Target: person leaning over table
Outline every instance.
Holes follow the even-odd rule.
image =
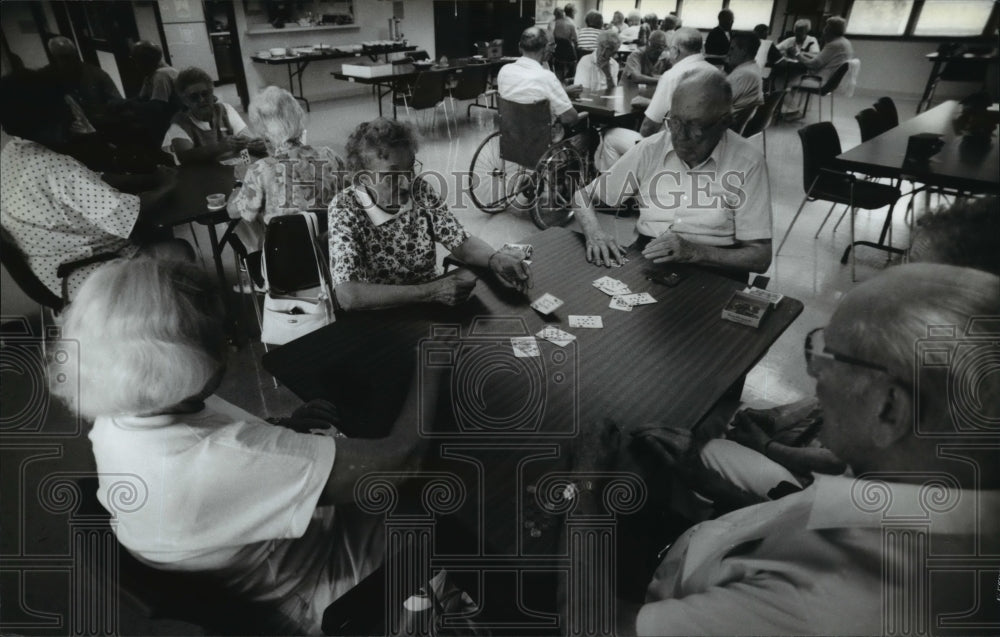
[[[1000,400],[1000,374],[984,374],[981,364],[925,366],[914,354],[914,344],[926,340],[932,327],[957,326],[961,332],[945,347],[959,347],[972,318],[995,315],[1000,304],[1000,277],[981,271],[939,264],[910,264],[893,267],[846,293],[826,327],[814,330],[805,343],[806,366],[825,415],[820,440],[850,467],[846,476],[817,476],[808,488],[695,525],[672,544],[654,574],[642,604],[619,603],[619,634],[660,635],[882,635],[886,630],[886,603],[900,609],[891,620],[916,625],[951,609],[975,608],[981,593],[977,579],[947,580],[932,576],[932,568],[902,543],[887,542],[887,528],[930,546],[950,547],[949,555],[976,563],[1000,552],[1000,466],[987,455],[962,452],[974,446],[967,425],[955,408],[952,387],[975,387],[977,399],[967,415],[984,423],[995,417]],[[936,592],[925,604],[911,603],[914,591],[931,585]],[[661,443],[656,429],[639,438],[651,450]]]
[[[670,67],[669,60],[661,59],[667,48],[667,34],[663,31],[657,30],[652,32],[646,46],[631,53],[626,60],[623,78],[635,84],[656,85],[663,73]]]
[[[618,79],[619,65],[615,57],[621,43],[619,36],[610,30],[604,30],[598,35],[596,47],[593,52],[581,58],[577,64],[574,84],[582,86],[585,90],[600,91],[616,87]]]
[[[175,81],[175,88],[183,104],[183,109],[174,116],[162,142],[162,150],[173,155],[179,164],[212,163],[232,156],[246,147],[256,153],[264,152],[263,143],[250,137],[247,126],[235,109],[229,104],[218,102],[214,94],[213,81],[204,70],[194,67],[190,67],[180,72]]]
[[[384,563],[384,518],[363,512],[354,503],[356,483],[368,473],[417,471],[425,449],[416,423],[433,419],[440,377],[434,369],[427,383],[414,384],[387,438],[353,439],[334,435],[340,422],[333,404],[316,400],[302,406],[279,426],[264,421],[215,395],[225,375],[227,345],[221,296],[204,271],[193,264],[140,259],[107,263],[87,280],[64,316],[63,336],[80,344],[58,371],[71,374],[71,380],[52,390],[93,424],[89,434],[99,478],[98,499],[115,517],[114,534],[136,559],[152,568],[198,576],[242,600],[266,606],[271,612],[264,634],[320,635],[324,609]],[[141,490],[144,506],[117,506],[116,493],[125,482]]]
[[[520,104],[531,104],[544,100],[548,102],[553,121],[558,121],[565,126],[574,126],[580,121],[581,115],[574,109],[569,96],[570,92],[578,95],[582,89],[579,85],[563,87],[554,73],[542,66],[550,42],[545,31],[538,27],[529,27],[522,32],[519,42],[521,56],[513,63],[504,65],[497,74],[497,89],[501,98]]]
[[[341,159],[328,147],[315,148],[302,142],[306,124],[306,114],[296,99],[286,90],[272,86],[258,93],[249,104],[250,128],[262,137],[269,156],[258,160],[248,168],[239,187],[235,190],[228,203],[227,209],[231,218],[242,220],[235,231],[248,251],[248,268],[256,283],[261,286],[260,257],[265,226],[275,217],[317,208],[326,208],[332,198],[345,184],[346,170]]]
[[[672,96],[678,81],[687,71],[696,69],[709,70],[716,69],[713,65],[705,61],[702,51],[702,35],[694,28],[681,28],[676,30],[674,45],[668,49],[671,68],[663,74],[657,83],[654,93],[646,109],[640,131],[642,137],[647,137],[661,130],[672,103]]]
[[[129,257],[141,254],[164,258],[193,259],[195,254],[187,243],[178,239],[168,239],[147,220],[169,205],[170,194],[176,183],[176,176],[172,170],[161,168],[149,175],[120,175],[94,172],[64,152],[71,137],[72,115],[61,88],[43,71],[25,71],[2,78],[0,85],[4,97],[0,104],[0,121],[5,132],[12,136],[0,155],[0,223],[24,255],[32,272],[53,294],[66,300],[72,299],[86,276],[96,268],[97,261],[120,256]],[[92,259],[91,264],[81,265],[61,281],[57,273],[60,265]]]
[[[437,277],[435,244],[440,243],[457,258],[468,265],[489,270],[502,285],[524,292],[531,286],[530,268],[524,261],[510,254],[496,250],[464,229],[426,179],[421,176],[419,164],[416,160],[417,140],[411,127],[395,120],[381,118],[359,125],[350,135],[346,148],[348,169],[354,174],[354,183],[334,197],[329,206],[329,258],[336,303],[343,310],[373,309],[425,302],[455,305],[468,300],[476,283],[476,276],[463,268],[442,277]]]
[[[732,90],[723,73],[714,68],[687,71],[676,87],[667,130],[637,143],[606,173],[574,194],[574,209],[586,237],[585,256],[590,263],[609,266],[622,262],[624,250],[598,223],[593,206],[596,200],[613,207],[622,206],[629,197],[636,197],[640,212],[636,225],[643,256],[655,263],[695,263],[745,281],[749,272],[764,272],[771,263],[772,212],[766,165],[762,152],[730,129]]]

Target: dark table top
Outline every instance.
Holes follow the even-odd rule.
[[[505,57],[498,60],[469,61],[468,63],[460,63],[453,61],[447,65],[418,66],[410,63],[402,64],[394,64],[391,72],[375,75],[371,77],[365,77],[337,72],[331,72],[332,76],[337,79],[365,84],[381,84],[411,80],[418,75],[428,73],[436,73],[444,75],[458,73],[467,68],[487,67],[493,69],[515,61],[518,58],[510,57]]]
[[[622,82],[612,90],[599,91],[585,90],[577,97],[570,100],[577,111],[589,113],[592,119],[605,121],[630,117],[637,112],[643,112],[648,102],[640,106],[632,106],[631,100],[642,93],[636,84],[629,82]]]
[[[977,193],[1000,192],[1000,162],[998,158],[998,144],[996,128],[990,140],[976,140],[964,138],[953,130],[952,121],[962,110],[957,101],[947,101],[838,156],[838,162],[845,169],[882,177],[894,177],[905,176],[921,183]],[[939,134],[944,144],[943,148],[923,164],[903,164],[909,137],[921,133]]]
[[[404,51],[405,52],[418,50],[416,46],[406,46],[404,47],[395,47],[390,50],[379,50],[377,53],[373,51],[342,51],[334,47],[315,50],[313,53],[300,53],[278,57],[260,57],[256,54],[251,56],[252,62],[270,65],[277,65],[334,59],[341,59],[357,57],[371,57],[388,53]]]
[[[150,218],[150,222],[161,227],[171,227],[195,221],[203,221],[210,220],[218,222],[228,220],[228,214],[224,208],[217,211],[208,211],[206,197],[211,194],[220,193],[229,196],[235,186],[233,166],[215,164],[192,166],[182,166],[177,169],[177,184],[172,193],[170,203],[154,216]]]

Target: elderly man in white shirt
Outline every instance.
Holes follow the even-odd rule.
[[[821,48],[817,39],[808,33],[812,27],[810,20],[806,19],[800,19],[795,22],[793,26],[793,36],[787,38],[778,43],[776,47],[779,51],[789,57],[794,57],[794,53],[800,51],[807,54],[814,55],[818,53]]]
[[[669,130],[645,139],[628,151],[609,171],[575,194],[574,209],[586,237],[585,251],[588,262],[609,266],[622,262],[624,251],[613,237],[600,227],[593,207],[596,200],[617,208],[634,196],[640,212],[636,225],[643,256],[655,263],[676,262],[693,263],[745,281],[749,272],[764,272],[771,263],[772,214],[766,164],[760,151],[728,128],[731,121],[732,89],[721,71],[714,68],[691,71],[682,78],[674,93],[671,116],[667,119]]]
[[[675,87],[680,79],[687,71],[700,69],[705,70],[715,69],[713,65],[707,62],[702,54],[702,36],[696,29],[685,27],[677,30],[674,44],[668,49],[672,66],[660,79],[650,103],[646,110],[640,132],[643,137],[648,137],[662,129],[664,119],[669,112]]]
[[[586,89],[598,91],[615,87],[618,81],[619,65],[615,57],[621,43],[620,37],[611,30],[604,30],[598,36],[596,49],[591,53],[581,58],[577,65],[574,83],[582,86]]]
[[[501,68],[497,77],[498,92],[501,98],[521,104],[529,104],[544,100],[548,101],[553,120],[557,120],[566,126],[571,126],[577,123],[580,116],[571,104],[568,92],[578,93],[583,87],[575,86],[564,88],[555,75],[541,64],[551,43],[545,31],[537,27],[530,27],[522,33],[519,44],[522,55],[518,60]]]

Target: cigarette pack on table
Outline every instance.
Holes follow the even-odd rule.
[[[776,292],[772,292],[754,287],[749,287],[743,290],[748,294],[762,299],[768,301],[771,307],[774,308],[780,303],[783,298],[782,294]]]
[[[394,68],[392,64],[368,65],[342,64],[342,74],[368,78],[383,75],[392,74]]]
[[[757,328],[771,306],[768,300],[737,290],[726,304],[722,311],[722,318],[726,320]]]

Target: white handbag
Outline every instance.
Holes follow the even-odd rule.
[[[261,342],[273,345],[282,345],[314,331],[335,321],[335,316],[326,267],[320,257],[321,251],[317,241],[318,223],[315,213],[305,212],[297,214],[305,223],[301,238],[296,236],[294,245],[285,244],[279,252],[284,254],[284,258],[297,258],[304,251],[306,240],[312,248],[313,258],[319,284],[305,289],[297,289],[292,291],[276,292],[268,278],[269,269],[267,259],[269,252],[266,238],[262,265],[268,290],[264,300],[261,335]]]

